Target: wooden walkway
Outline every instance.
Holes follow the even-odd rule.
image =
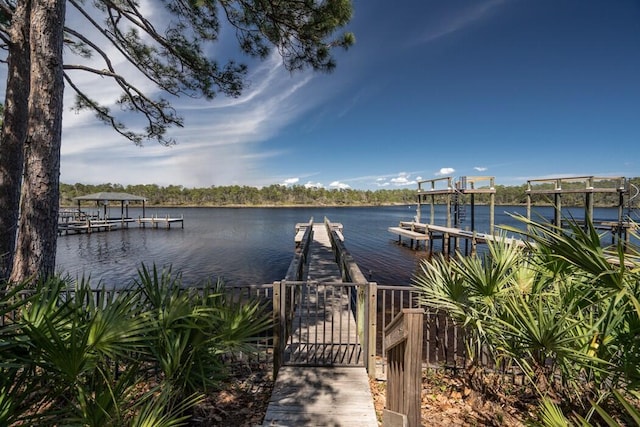
[[[269,404],[263,426],[343,426],[374,427],[378,426],[367,374],[364,368],[348,367],[303,367],[283,366],[279,372]]]
[[[285,349],[285,364],[279,370],[264,421],[262,426],[378,426],[367,374],[362,362],[362,351],[358,341],[356,323],[350,309],[350,300],[355,290],[352,285],[340,286],[337,282],[342,282],[340,269],[334,260],[329,235],[324,224],[313,224],[313,240],[309,249],[308,262],[305,271],[306,283],[301,287],[302,293],[294,317],[291,336]]]
[[[62,223],[59,219],[58,226],[58,234],[63,235],[75,233],[88,233],[106,231],[111,231],[129,228],[129,224],[137,223],[139,227],[146,228],[147,225],[153,228],[163,228],[170,229],[172,224],[179,224],[181,228],[184,228],[184,219],[182,215],[180,218],[172,218],[168,216],[162,217],[155,216],[151,217],[140,217],[136,219],[131,218],[111,219],[97,219],[73,220],[68,217],[62,218]]]
[[[313,224],[313,241],[308,252],[308,263],[305,269],[305,283],[301,287],[301,297],[296,309],[292,324],[292,332],[284,356],[285,363],[292,365],[298,364],[311,365],[363,365],[362,351],[357,334],[357,326],[349,304],[355,296],[355,286],[351,284],[342,284],[340,268],[334,260],[330,239],[324,224]]]
[[[470,240],[473,246],[479,243],[485,243],[489,241],[500,241],[510,245],[522,247],[526,246],[526,242],[522,240],[518,239],[489,234],[468,231],[461,229],[421,223],[410,221],[401,221],[399,227],[389,227],[388,231],[397,235],[400,243],[402,237],[406,237],[410,239],[410,247],[414,247],[414,240],[416,243],[414,248],[418,249],[420,241],[432,241],[435,239],[440,239],[444,240],[449,238]],[[442,250],[446,252],[445,247],[449,247],[448,242],[444,242]],[[427,248],[425,242],[425,250]]]

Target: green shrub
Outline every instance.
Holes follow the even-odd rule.
[[[445,310],[465,329],[471,362],[469,373],[475,375],[480,371],[476,355],[481,347],[490,353],[497,362],[517,364],[539,396],[551,402],[563,402],[568,410],[584,414],[586,420],[595,413],[593,403],[609,399],[613,389],[637,390],[640,383],[640,267],[638,263],[638,250],[630,245],[607,249],[601,246],[601,237],[591,223],[585,229],[574,222],[569,230],[520,218],[526,226],[526,231],[511,229],[527,236],[529,243],[526,248],[510,246],[504,241],[488,242],[489,253],[475,257],[458,256],[450,260],[440,257],[424,262],[414,282],[420,291],[420,301],[427,306]],[[553,413],[553,407],[547,407],[546,415]]]
[[[75,284],[58,277],[36,284],[34,289],[27,290],[25,285],[5,285],[0,299],[0,314],[5,321],[0,328],[0,424],[113,426],[130,425],[181,426],[188,417],[188,410],[202,399],[202,394],[224,376],[222,358],[234,351],[253,351],[251,339],[270,326],[268,317],[257,302],[235,303],[228,302],[222,283],[206,286],[197,293],[181,289],[180,276],[171,277],[170,270],[159,275],[154,265],[152,272],[143,266],[133,287],[120,290],[92,289],[88,281],[82,280]]]

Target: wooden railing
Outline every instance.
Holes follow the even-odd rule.
[[[273,330],[273,367],[274,379],[283,361],[284,348],[291,331],[293,314],[293,308],[300,295],[299,286],[292,286],[286,287],[288,283],[294,284],[303,281],[310,246],[313,239],[313,218],[311,218],[307,224],[297,224],[304,230],[301,239],[296,236],[296,245],[294,257],[285,276],[285,280],[273,282],[272,286],[273,292],[272,308]]]
[[[383,335],[384,331],[393,320],[403,309],[418,308],[424,311],[422,351],[422,362],[430,368],[456,370],[463,369],[469,361],[464,340],[463,329],[458,325],[442,310],[436,310],[420,306],[418,299],[419,292],[415,287],[403,285],[377,285],[377,311],[378,325],[380,330],[377,341],[377,353],[382,359],[382,366],[385,370],[386,349]],[[484,361],[488,363],[486,356]]]
[[[406,426],[411,427],[421,426],[422,359],[423,325],[424,310],[420,309],[403,309],[385,329],[384,338],[387,360],[387,379],[386,410],[391,412],[384,417],[399,416],[406,419]]]
[[[346,249],[340,229],[334,226],[329,219],[325,217],[324,221],[329,235],[335,260],[340,269],[343,282],[356,284],[357,288],[352,308],[356,321],[360,341],[366,354],[365,359],[365,366],[370,377],[374,378],[376,374],[376,347],[377,325],[377,283],[369,282],[361,271],[351,254]]]
[[[285,276],[285,280],[290,281],[298,281],[303,280],[303,273],[313,237],[313,218],[311,218],[308,224],[304,224],[304,231],[299,243],[297,241],[294,257]]]

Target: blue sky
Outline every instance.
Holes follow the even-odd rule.
[[[168,148],[150,142],[139,148],[95,121],[89,113],[71,113],[71,90],[66,91],[61,170],[61,182],[178,185],[193,187],[288,184],[357,189],[416,188],[416,180],[448,176],[495,175],[497,185],[521,185],[529,179],[568,176],[640,176],[640,2],[631,0],[395,0],[354,0],[354,17],[348,28],[357,38],[351,50],[336,52],[338,67],[332,74],[287,73],[276,55],[258,64],[250,60],[250,86],[239,99],[218,98],[212,102],[179,98],[172,101],[185,120],[185,127],[171,131],[178,144]],[[117,95],[98,78],[76,75],[103,102],[110,104]],[[234,37],[224,36],[215,52],[222,57],[233,54]]]

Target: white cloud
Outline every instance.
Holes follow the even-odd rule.
[[[410,179],[410,175],[409,175],[405,173],[400,173],[399,176],[395,177],[390,180],[391,183],[398,186],[408,185],[412,183]]]
[[[418,182],[416,180],[411,178],[411,174],[410,174],[406,172],[401,172],[395,177],[390,179],[390,183],[396,186],[403,186],[414,185]]]
[[[266,145],[286,127],[308,111],[322,104],[333,91],[325,90],[319,95],[313,84],[319,80],[311,70],[291,73],[284,68],[280,55],[275,51],[262,62],[242,55],[237,46],[234,29],[229,26],[216,43],[206,47],[214,57],[228,58],[249,64],[250,72],[246,79],[247,85],[239,98],[229,98],[221,95],[210,101],[185,97],[177,98],[161,93],[133,67],[128,64],[117,50],[96,33],[95,40],[110,57],[118,71],[140,88],[150,97],[163,96],[169,99],[178,114],[184,118],[184,128],[171,128],[166,136],[176,140],[177,145],[167,148],[150,141],[141,149],[95,119],[92,112],[84,111],[77,113],[69,110],[75,94],[68,85],[65,94],[61,158],[61,182],[101,183],[114,182],[123,184],[150,183],[165,185],[178,183],[187,187],[201,187],[238,184],[261,186],[281,182],[284,177],[267,176],[263,168],[266,162],[288,154],[288,150]],[[141,115],[120,110],[115,102],[119,94],[118,87],[109,79],[102,78],[90,73],[68,70],[74,81],[94,99],[107,107],[132,130],[138,131],[147,125]],[[147,17],[162,27],[162,20],[173,19],[152,0],[145,0],[141,3]],[[70,57],[67,52],[67,62],[87,64],[98,69],[106,68],[98,54],[88,61]],[[70,7],[68,23],[76,28],[85,24],[84,19]]]
[[[319,182],[314,183],[310,181],[305,184],[304,185],[305,188],[314,188],[318,189],[320,188],[324,188],[323,184]]]
[[[283,185],[293,185],[299,182],[299,178],[295,177],[296,178],[289,178],[284,180]]]
[[[348,184],[340,182],[341,181],[334,181],[329,184],[330,189],[331,188],[343,189],[347,189],[351,188]]]
[[[479,172],[483,172],[487,170],[489,168],[485,167],[479,167],[477,166],[473,168],[475,170]]]
[[[456,169],[448,167],[444,167],[434,174],[437,176],[441,176],[450,175],[454,173]]]

